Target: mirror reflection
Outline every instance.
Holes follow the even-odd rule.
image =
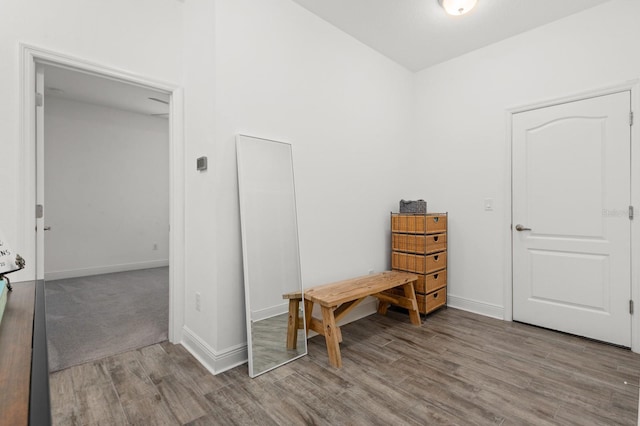
[[[298,236],[291,145],[286,143],[240,135],[236,139],[243,255],[244,277],[247,323],[249,374],[254,377],[306,354],[307,350],[304,325],[303,304],[299,302],[302,289],[298,244]]]

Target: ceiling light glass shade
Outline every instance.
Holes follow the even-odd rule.
[[[446,12],[451,15],[462,15],[468,12],[474,8],[477,4],[477,0],[439,0],[439,2]]]

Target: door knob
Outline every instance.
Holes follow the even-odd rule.
[[[515,228],[518,231],[531,231],[531,228],[527,228],[520,224],[517,224]]]
[[[42,229],[44,229],[44,231],[48,231],[51,230],[51,226],[46,226]]]

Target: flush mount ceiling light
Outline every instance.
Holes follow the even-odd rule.
[[[437,0],[440,4],[447,13],[451,15],[461,15],[465,14],[474,8],[477,4],[477,0]]]

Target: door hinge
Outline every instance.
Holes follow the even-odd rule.
[[[632,111],[630,112],[630,116],[629,123],[630,121],[630,126],[633,126],[634,122],[634,112]]]
[[[36,106],[39,107],[43,106],[43,97],[41,93],[35,93],[35,98]]]
[[[35,215],[37,219],[43,218],[43,205],[41,204],[37,204],[36,206]]]
[[[630,205],[629,208],[629,219],[632,220],[634,219],[634,207]]]
[[[629,300],[629,313],[632,314],[634,313],[634,304],[633,300]]]

